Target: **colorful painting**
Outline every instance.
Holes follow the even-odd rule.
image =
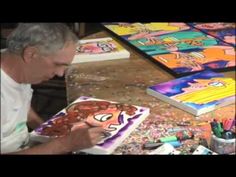
[[[180,74],[208,69],[220,69],[230,67],[235,67],[235,51],[234,47],[230,46],[212,46],[202,49],[195,49],[191,51],[172,52],[167,54],[157,55],[152,56],[153,58],[167,67],[171,69],[175,72],[179,74]]]
[[[136,40],[135,40],[128,41],[142,51],[149,55],[154,55],[172,52],[185,50],[194,49],[202,49],[203,47],[216,45],[220,43],[214,38],[203,33],[199,31],[179,31],[181,32],[170,33],[172,34],[161,35],[157,37],[151,38],[150,39],[144,38]]]
[[[96,61],[100,61],[116,59],[126,59],[130,57],[130,53],[117,42],[111,38],[107,37],[109,38],[100,38],[84,40],[80,40],[77,47],[77,52],[73,59],[72,64],[76,63],[89,62]]]
[[[190,74],[196,72],[207,69],[212,69],[216,71],[223,71],[235,69],[235,51],[232,50],[232,44],[235,44],[235,23],[159,23],[113,23],[109,24],[104,24],[105,27],[120,37],[125,41],[137,49],[154,62],[172,74],[177,77]]]
[[[107,28],[116,34],[128,40],[133,40],[137,39],[146,38],[152,37],[165,34],[179,31],[186,30],[190,29],[190,27],[184,23],[162,23],[159,22],[155,23],[121,23],[105,24],[106,29]]]
[[[112,153],[115,148],[140,124],[149,114],[149,109],[147,108],[131,105],[124,104],[103,100],[87,97],[81,97],[43,124],[32,133],[32,139],[36,140],[43,137],[48,138],[53,138],[65,136],[86,121],[88,123],[92,124],[96,123],[101,125],[107,132],[106,137],[94,147],[84,150],[84,152],[95,154],[108,154]]]
[[[148,88],[147,93],[176,106],[195,115],[199,115],[213,110],[218,107],[223,106],[230,104],[235,103],[235,81],[231,78],[226,78],[221,74],[209,71],[205,71],[189,76],[184,77],[167,82],[155,85]]]
[[[77,50],[77,54],[90,54],[88,55],[97,54],[105,53],[116,52],[122,50],[124,48],[111,38],[97,38],[99,39],[82,40],[80,41],[76,50]]]
[[[235,27],[236,27],[235,23],[225,23],[222,22],[218,23],[195,23],[189,24],[200,30],[204,31],[204,32],[213,36],[221,40],[222,40],[227,43],[231,44],[235,46],[236,44],[236,36],[235,38],[236,31]]]

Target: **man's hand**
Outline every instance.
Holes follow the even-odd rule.
[[[62,137],[60,141],[61,141],[62,145],[66,147],[68,151],[76,151],[84,149],[89,148],[95,145],[100,141],[102,140],[105,131],[101,126],[97,125],[88,125],[87,123],[83,123],[83,125],[80,125],[74,128],[73,128],[72,132],[64,137]]]
[[[13,153],[16,154],[64,154],[92,147],[104,138],[105,132],[105,131],[101,126],[88,124],[89,123],[82,122],[82,123],[75,127],[73,129],[70,134],[66,135],[66,136],[54,139],[46,143],[45,143],[26,149]]]

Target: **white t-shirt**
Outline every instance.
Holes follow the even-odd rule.
[[[26,125],[27,120],[27,116],[30,108],[32,95],[33,91],[30,84],[20,84],[16,82],[1,69],[1,153],[5,153],[14,152],[20,150],[22,146],[28,142],[29,136],[28,129]]]

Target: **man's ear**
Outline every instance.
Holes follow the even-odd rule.
[[[28,63],[37,58],[38,58],[39,54],[39,49],[35,47],[26,47],[23,52],[23,58],[24,62]]]

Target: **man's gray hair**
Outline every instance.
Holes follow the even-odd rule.
[[[49,54],[59,50],[62,49],[67,42],[72,42],[77,43],[78,39],[77,37],[65,24],[61,23],[20,23],[16,29],[10,34],[7,40],[7,46],[9,51],[16,54],[22,54],[25,48],[30,46],[34,46],[39,48],[41,53],[45,54]]]

